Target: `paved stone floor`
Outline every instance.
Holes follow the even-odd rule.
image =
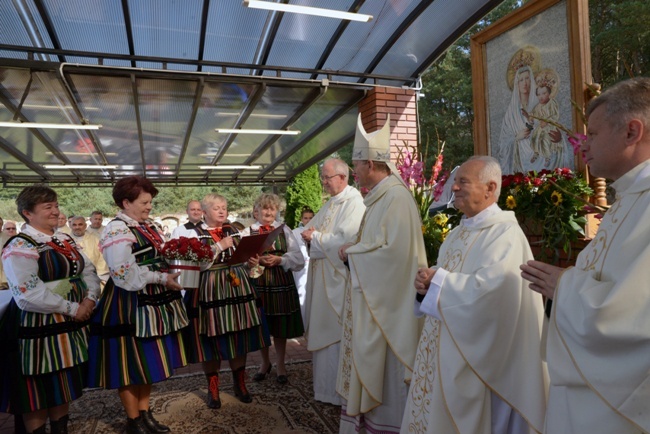
[[[311,360],[311,354],[307,349],[306,341],[302,338],[298,339],[291,339],[287,341],[286,362],[306,360]],[[4,413],[0,413],[0,434],[14,434],[13,416]],[[175,374],[184,374],[202,372],[201,364],[193,364],[177,370]],[[248,354],[247,362],[247,366],[258,366],[261,362],[261,356],[259,352]],[[273,364],[275,357],[275,350],[272,345],[270,351],[270,357]],[[228,364],[223,364],[222,368],[226,368]]]

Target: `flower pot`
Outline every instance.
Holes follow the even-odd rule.
[[[181,272],[180,276],[176,280],[183,288],[190,289],[198,288],[200,277],[200,266],[198,262],[183,260],[168,260],[169,268],[169,273]]]

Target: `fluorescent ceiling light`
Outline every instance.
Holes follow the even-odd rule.
[[[37,104],[25,104],[21,107],[25,108],[29,108],[45,110],[59,110],[64,109],[71,110],[74,108],[71,106],[57,106]],[[99,111],[100,109],[101,108],[93,107],[84,107],[84,111]]]
[[[0,122],[0,127],[21,128],[31,128],[54,129],[63,129],[86,130],[96,130],[102,127],[102,125],[82,124],[68,124],[46,123],[24,122]]]
[[[274,135],[296,135],[300,134],[300,131],[294,130],[277,130],[255,129],[224,129],[221,128],[214,130],[218,133],[244,134],[251,134]]]
[[[370,21],[374,18],[370,15],[346,12],[336,10],[302,6],[290,4],[278,3],[273,3],[265,1],[251,0],[243,0],[243,5],[246,7],[269,10],[310,15],[347,20],[366,22]]]
[[[219,165],[215,166],[197,166],[202,170],[235,170],[240,169],[244,170],[249,169],[259,169],[262,167],[259,165]]]
[[[254,118],[277,119],[284,119],[288,116],[285,114],[271,114],[257,113],[253,113],[249,116]],[[218,117],[223,116],[225,117],[230,116],[228,117],[240,116],[241,113],[235,112],[218,112],[214,115]]]
[[[99,154],[100,153],[92,152],[71,152],[65,151],[60,153],[70,156],[98,156]],[[107,156],[117,156],[117,153],[111,152],[105,152],[104,155]],[[54,152],[48,151],[44,152],[49,155],[54,155]],[[246,154],[246,156],[250,155],[251,154]]]
[[[251,155],[250,153],[246,154],[233,154],[229,153],[225,155],[224,154],[223,158],[227,158],[244,157],[248,157]],[[206,154],[208,153],[204,154],[198,154],[199,158],[200,157],[212,158],[217,156],[217,154],[216,153]]]
[[[107,165],[71,164],[66,165],[64,164],[46,164],[42,166],[46,169],[69,169],[92,170],[100,170],[113,169],[117,169],[118,165]]]

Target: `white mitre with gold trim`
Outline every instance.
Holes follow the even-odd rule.
[[[396,176],[404,183],[394,163],[391,162],[390,139],[390,114],[387,115],[387,120],[382,128],[371,133],[366,132],[362,122],[361,114],[359,113],[352,155],[352,160],[373,161],[385,162],[390,168],[392,173]]]
[[[390,115],[388,115],[386,122],[382,128],[371,133],[366,132],[362,122],[361,114],[359,114],[358,119],[352,155],[352,160],[362,160],[366,161],[370,160],[375,161],[390,162]]]

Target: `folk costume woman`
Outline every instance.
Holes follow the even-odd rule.
[[[115,219],[106,226],[100,239],[100,248],[110,271],[110,278],[105,287],[91,325],[92,331],[89,348],[91,359],[89,374],[90,386],[117,389],[127,415],[127,433],[166,433],[170,429],[154,419],[149,404],[152,383],[163,381],[173,374],[173,369],[186,365],[185,350],[180,329],[188,325],[188,320],[180,291],[182,287],[174,280],[180,273],[168,273],[159,252],[164,243],[163,236],[149,219],[153,199],[159,192],[148,179],[131,175],[118,181],[113,188],[113,199],[120,210]]]
[[[286,340],[304,335],[304,329],[298,293],[292,272],[298,271],[304,268],[305,262],[298,243],[290,229],[285,226],[283,230],[269,249],[262,255],[249,260],[248,265],[253,269],[258,266],[263,267],[262,274],[253,281],[262,302],[262,306],[276,350],[277,383],[284,384],[288,381],[284,360],[286,351]],[[257,222],[241,233],[245,236],[271,232],[281,224],[275,220],[280,207],[280,198],[274,194],[262,194],[256,201],[254,205]],[[263,361],[260,367],[260,371],[253,376],[253,381],[262,381],[271,369],[268,347],[261,349]]]
[[[191,325],[184,331],[188,350],[190,363],[201,362],[208,381],[208,391],[207,404],[209,408],[220,408],[221,404],[219,396],[219,371],[222,360],[228,360],[232,373],[235,394],[241,402],[250,403],[252,399],[246,387],[246,374],[245,370],[247,353],[259,350],[270,345],[270,337],[259,308],[255,305],[257,296],[248,276],[248,270],[245,263],[227,265],[239,239],[239,232],[227,222],[228,215],[226,198],[216,194],[208,194],[201,202],[206,222],[198,224],[195,229],[196,237],[216,250],[217,256],[211,267],[201,273],[199,288],[186,291],[185,301]]]
[[[5,271],[13,299],[0,324],[0,411],[21,415],[28,433],[46,433],[46,420],[50,418],[50,433],[67,433],[69,403],[82,395],[88,357],[88,322],[100,293],[100,281],[90,260],[78,250],[73,240],[66,234],[56,232],[59,210],[56,193],[48,187],[36,185],[23,189],[16,200],[18,212],[27,222],[20,235],[12,237],[7,243],[2,256]]]

